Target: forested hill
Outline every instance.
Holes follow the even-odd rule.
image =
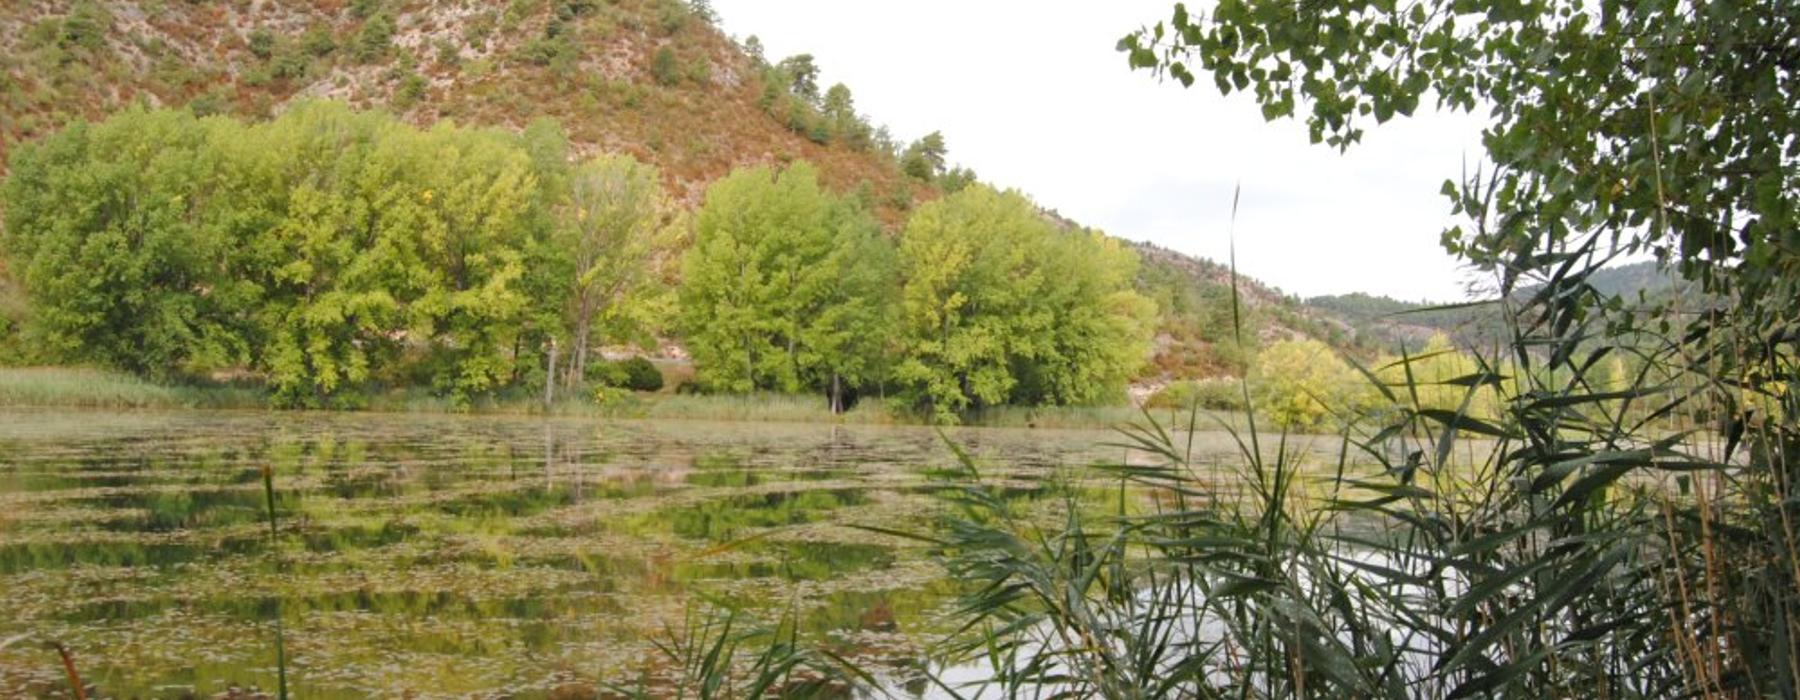
[[[1431,336],[1442,333],[1463,345],[1489,346],[1502,340],[1505,332],[1498,307],[1489,305],[1457,305],[1422,302],[1409,302],[1362,293],[1309,297],[1305,305],[1314,312],[1337,318],[1355,330],[1366,342],[1391,346],[1401,344],[1414,348],[1422,347]],[[1631,301],[1640,296],[1653,300],[1673,294],[1692,294],[1691,287],[1680,280],[1679,276],[1659,267],[1653,260],[1606,267],[1596,271],[1586,280],[1598,293]],[[1518,295],[1528,296],[1537,288],[1527,285]]]
[[[1310,306],[1298,298],[1250,277],[1235,276],[1229,266],[1143,243],[1134,245],[1141,260],[1138,289],[1157,303],[1161,318],[1153,342],[1151,362],[1145,373],[1146,381],[1238,375],[1258,348],[1284,339],[1315,339],[1349,355],[1371,356],[1389,345],[1386,337],[1360,334],[1350,319],[1332,309]],[[1232,287],[1235,279],[1238,292],[1234,301]]]
[[[935,133],[909,145],[897,143],[857,112],[850,87],[818,85],[818,67],[809,56],[765,57],[750,37],[740,44],[718,30],[704,0],[235,0],[222,2],[183,0],[0,2],[0,175],[18,144],[45,138],[77,119],[100,120],[132,104],[265,120],[306,99],[330,99],[358,108],[386,110],[420,127],[448,120],[464,125],[521,129],[542,118],[559,123],[577,157],[620,152],[655,165],[671,195],[691,209],[709,183],[740,167],[808,161],[828,187],[857,196],[891,228],[918,202],[937,195],[936,175],[967,177],[967,172],[945,168],[945,142]],[[0,256],[0,347],[26,316],[26,297],[6,259]]]
[[[50,134],[76,117],[98,119],[132,103],[250,117],[269,117],[299,98],[327,98],[362,108],[385,108],[420,126],[448,118],[462,124],[521,128],[538,118],[555,119],[567,131],[576,153],[622,152],[657,165],[678,198],[693,202],[705,184],[740,166],[805,160],[817,166],[827,184],[846,191],[865,186],[878,209],[905,206],[926,193],[903,178],[896,155],[902,148],[858,116],[848,87],[824,95],[810,57],[787,63],[740,46],[716,28],[705,3],[677,0],[239,0],[197,2],[193,0],[0,2],[0,150]]]
[[[1309,297],[1305,305],[1319,312],[1337,317],[1354,329],[1354,333],[1368,342],[1389,347],[1405,346],[1414,350],[1421,348],[1435,335],[1442,334],[1451,338],[1460,345],[1486,347],[1497,341],[1503,333],[1497,307],[1454,305],[1445,303],[1411,302],[1362,293]]]
[[[388,112],[419,127],[445,123],[519,131],[543,119],[559,124],[574,157],[624,153],[654,166],[673,200],[691,212],[709,185],[744,167],[811,163],[822,186],[858,201],[893,234],[920,204],[963,188],[974,173],[947,166],[947,149],[940,133],[899,144],[872,119],[857,112],[851,86],[818,84],[819,68],[810,56],[766,57],[755,39],[724,36],[704,0],[254,0],[199,2],[188,0],[65,1],[0,5],[0,158],[79,119],[101,120],[135,104],[266,121],[306,101],[327,100]],[[1238,374],[1258,348],[1280,339],[1313,338],[1354,354],[1378,347],[1354,332],[1354,324],[1247,278],[1239,280],[1240,314],[1233,318],[1230,270],[1215,263],[1140,244],[1137,290],[1157,303],[1160,312],[1149,358],[1138,379],[1148,381]],[[0,337],[15,334],[29,314],[24,295],[0,258]]]

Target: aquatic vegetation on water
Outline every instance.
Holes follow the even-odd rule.
[[[65,641],[100,696],[163,698],[275,692],[284,665],[295,698],[552,696],[633,674],[655,658],[657,641],[693,611],[697,596],[741,608],[745,625],[770,625],[790,615],[801,638],[880,665],[917,660],[957,587],[915,542],[867,529],[923,526],[941,509],[927,472],[953,461],[934,432],[905,428],[627,423],[553,419],[207,413],[62,414],[38,411],[3,415],[0,431],[0,639],[26,633]],[[1104,457],[1103,433],[967,430],[957,434],[1027,498],[1056,465],[1092,463]],[[0,650],[0,697],[48,697],[68,690],[56,655],[17,646]],[[262,465],[272,467],[276,527],[271,540]],[[275,656],[278,620],[286,664]]]

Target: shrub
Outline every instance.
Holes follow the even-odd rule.
[[[579,50],[565,33],[536,39],[521,48],[521,58],[534,65],[551,67],[556,70],[564,70],[572,66],[580,57]]]
[[[650,361],[641,357],[635,357],[616,363],[622,368],[625,378],[623,387],[637,391],[653,392],[661,390],[664,385],[664,379],[660,370]]]
[[[195,116],[202,117],[225,113],[230,107],[230,97],[217,90],[213,90],[199,95],[189,102],[188,108]]]
[[[428,83],[423,77],[416,74],[409,74],[402,79],[396,91],[394,102],[397,107],[406,108],[418,103],[426,96],[428,89]]]
[[[360,62],[371,62],[386,55],[391,45],[391,41],[396,27],[393,19],[385,14],[378,14],[367,20],[358,34],[352,52],[353,58]]]
[[[334,51],[338,47],[329,27],[314,26],[301,35],[299,42],[300,47],[306,52],[316,57],[323,57]]]
[[[598,0],[565,0],[556,4],[553,10],[557,18],[565,21],[594,13],[599,7]]]
[[[1186,409],[1198,406],[1202,409],[1222,411],[1241,411],[1245,409],[1242,391],[1236,380],[1228,378],[1207,378],[1209,379],[1177,381],[1160,390],[1146,401],[1146,407]]]
[[[651,67],[653,76],[658,84],[667,87],[672,87],[680,83],[682,78],[679,62],[677,56],[671,48],[665,45],[658,49],[654,54]]]
[[[616,363],[601,361],[593,361],[586,366],[584,379],[589,382],[611,387],[623,386],[628,378],[621,363]]]
[[[449,68],[457,68],[461,62],[460,46],[454,41],[446,39],[436,43],[437,61],[441,66]]]
[[[687,4],[674,0],[668,0],[662,4],[660,11],[659,26],[665,35],[673,35],[685,27],[693,15],[693,11]]]
[[[493,33],[499,21],[494,13],[490,12],[471,17],[464,22],[462,35],[466,42],[479,48],[484,45],[486,41]]]
[[[111,18],[97,4],[90,2],[84,2],[77,5],[61,22],[56,42],[61,48],[70,49],[80,48],[90,51],[98,50],[104,44],[105,34],[111,25]]]
[[[274,54],[276,39],[272,32],[264,28],[260,28],[250,33],[246,41],[249,51],[259,59],[268,59]]]
[[[627,389],[635,391],[653,392],[661,390],[664,385],[664,378],[660,370],[650,361],[641,357],[635,357],[615,362],[595,362],[588,365],[585,378],[589,381],[608,387]]]
[[[349,7],[350,12],[354,17],[366,19],[375,15],[382,9],[383,4],[382,0],[351,0]]]
[[[277,47],[268,65],[268,72],[273,78],[289,80],[302,79],[311,71],[313,57],[309,54],[304,52],[296,45],[284,44]]]

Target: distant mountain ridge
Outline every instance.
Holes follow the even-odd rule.
[[[1353,326],[1362,334],[1373,336],[1381,343],[1419,347],[1434,334],[1443,333],[1462,345],[1487,346],[1504,339],[1504,329],[1498,304],[1409,302],[1363,293],[1311,297],[1304,302],[1310,308],[1339,317]],[[1634,263],[1604,267],[1590,274],[1586,282],[1601,294],[1635,300],[1640,294],[1649,299],[1656,299],[1671,293],[1683,293],[1690,287],[1679,276],[1650,260]],[[1528,286],[1516,294],[1528,295],[1536,288]]]

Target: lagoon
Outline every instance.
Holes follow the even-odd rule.
[[[943,626],[942,616],[956,589],[919,544],[859,527],[925,530],[941,507],[933,471],[954,465],[947,438],[975,453],[988,477],[1007,480],[1018,499],[1035,499],[1062,468],[1121,459],[1110,432],[923,428],[678,421],[628,422],[544,418],[240,412],[112,412],[0,409],[0,641],[19,640],[0,650],[0,698],[66,695],[69,681],[48,641],[66,644],[83,676],[104,697],[207,697],[275,687],[274,620],[280,610],[296,698],[590,696],[596,682],[626,682],[653,668],[652,641],[669,638],[708,607],[734,606],[765,622],[793,618],[812,641],[905,677]],[[269,543],[260,471],[272,467],[281,526],[276,546]]]

